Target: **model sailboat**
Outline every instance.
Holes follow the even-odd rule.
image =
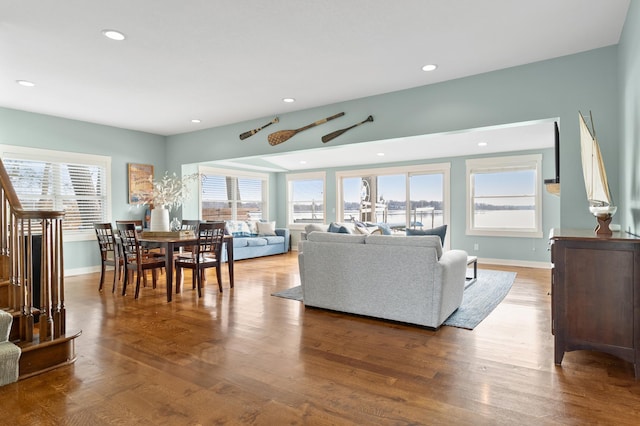
[[[611,235],[612,232],[609,227],[611,220],[617,209],[613,204],[612,198],[610,192],[605,169],[600,150],[595,133],[592,116],[590,112],[591,129],[588,127],[582,114],[579,112],[582,167],[590,212],[597,218],[598,224],[595,230],[597,235]]]

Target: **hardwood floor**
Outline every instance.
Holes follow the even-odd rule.
[[[632,365],[609,355],[586,351],[567,352],[561,368],[553,364],[553,341],[550,329],[550,271],[479,264],[480,269],[516,270],[518,276],[507,298],[473,331],[444,326],[438,331],[314,309],[305,309],[302,303],[270,296],[273,292],[299,285],[296,253],[236,262],[235,290],[228,289],[228,274],[223,274],[224,292],[219,295],[213,270],[208,272],[209,282],[200,300],[187,275],[182,293],[167,304],[164,286],[142,288],[139,300],[107,291],[98,294],[99,273],[66,279],[67,328],[84,331],[76,341],[77,363],[0,388],[0,422],[9,425],[70,425],[137,424],[174,425],[251,424],[262,425],[307,424],[312,425],[445,424],[450,425],[637,424],[640,417],[640,381],[634,380]]]

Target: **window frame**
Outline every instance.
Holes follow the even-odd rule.
[[[207,175],[222,176],[226,178],[243,179],[258,179],[263,181],[262,196],[263,198],[262,203],[262,220],[270,220],[269,215],[269,186],[270,178],[269,174],[265,173],[249,171],[244,171],[204,166],[200,166],[198,171],[201,176],[198,185],[198,202],[199,200],[198,213],[199,217],[203,218],[202,210],[204,200],[202,194],[203,189],[202,180],[202,176]],[[233,202],[232,209],[232,220],[246,220],[245,218],[237,219],[237,200],[224,200]]]
[[[543,238],[542,215],[542,154],[530,154],[526,155],[506,156],[486,158],[474,158],[466,160],[466,235],[477,236],[508,237]],[[533,196],[535,201],[535,227],[530,229],[508,228],[499,229],[482,227],[476,227],[472,221],[475,213],[473,175],[479,173],[491,173],[520,171],[522,170],[531,170],[535,172],[534,194],[522,194],[522,196]]]
[[[0,156],[4,162],[5,158],[38,162],[46,162],[59,165],[62,164],[77,164],[100,167],[104,173],[102,198],[104,203],[104,209],[102,213],[102,222],[112,222],[112,210],[111,157],[99,155],[37,148],[8,145],[0,145]],[[95,232],[93,228],[79,231],[72,231],[64,228],[64,218],[63,220],[63,237],[65,242],[76,241],[87,241],[95,239]],[[68,196],[62,195],[59,192],[55,194],[54,201],[55,204],[61,204],[63,199],[68,199]]]
[[[322,171],[318,171],[316,172],[310,172],[287,174],[286,177],[286,222],[289,228],[304,227],[305,223],[295,223],[293,218],[292,191],[292,183],[296,181],[301,181],[322,180],[322,213],[323,221],[318,223],[325,223],[327,218],[326,199],[326,172]]]
[[[410,201],[410,178],[412,175],[429,174],[436,174],[441,173],[443,176],[443,224],[449,225],[451,222],[451,184],[450,180],[451,162],[433,163],[408,166],[387,167],[358,169],[336,172],[336,218],[344,218],[343,188],[343,179],[366,176],[376,177],[384,175],[395,175],[402,174],[406,176],[406,199],[408,204]],[[405,220],[407,224],[411,224],[411,211],[407,207]],[[448,249],[450,238],[445,239],[445,248]],[[373,190],[370,198],[378,196]]]

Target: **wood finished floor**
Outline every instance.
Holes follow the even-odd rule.
[[[640,381],[635,381],[631,365],[609,355],[586,351],[567,352],[561,368],[554,365],[550,321],[549,270],[479,265],[479,268],[513,270],[518,274],[513,288],[498,308],[473,331],[444,326],[436,332],[410,326],[306,308],[299,302],[274,297],[270,293],[299,285],[296,253],[236,262],[236,289],[228,289],[228,274],[224,274],[224,293],[219,294],[213,273],[201,300],[191,288],[189,275],[182,293],[167,304],[163,280],[158,289],[144,288],[139,300],[97,290],[98,273],[66,279],[67,329],[83,329],[76,343],[77,363],[0,388],[0,423],[8,425],[216,425],[221,424],[306,425],[534,425],[637,424],[640,420]]]

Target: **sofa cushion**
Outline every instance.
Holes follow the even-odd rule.
[[[261,237],[254,237],[252,238],[247,238],[247,246],[252,247],[265,246],[267,245],[267,241],[265,238]]]
[[[253,238],[243,237],[234,237],[233,242],[233,246],[234,248],[238,248],[247,247],[248,245],[248,241]]]
[[[365,237],[365,244],[387,245],[400,246],[429,247],[433,247],[436,251],[437,259],[440,259],[443,253],[441,241],[439,237],[434,235],[429,235],[417,237],[398,236],[376,235],[370,235]]]
[[[259,236],[274,236],[276,235],[275,230],[275,221],[273,222],[258,222],[256,223],[257,227],[257,232]]]
[[[307,237],[307,241],[320,242],[327,242],[348,243],[363,244],[367,236],[365,235],[348,234],[340,233],[316,232],[311,232]]]
[[[441,240],[441,244],[444,245],[445,238],[447,229],[447,224],[431,229],[425,229],[421,230],[408,228],[406,230],[406,236],[427,235],[435,235],[439,236]]]
[[[260,238],[263,239],[267,242],[267,245],[279,244],[283,244],[285,239],[284,238],[283,236],[266,236]]]

